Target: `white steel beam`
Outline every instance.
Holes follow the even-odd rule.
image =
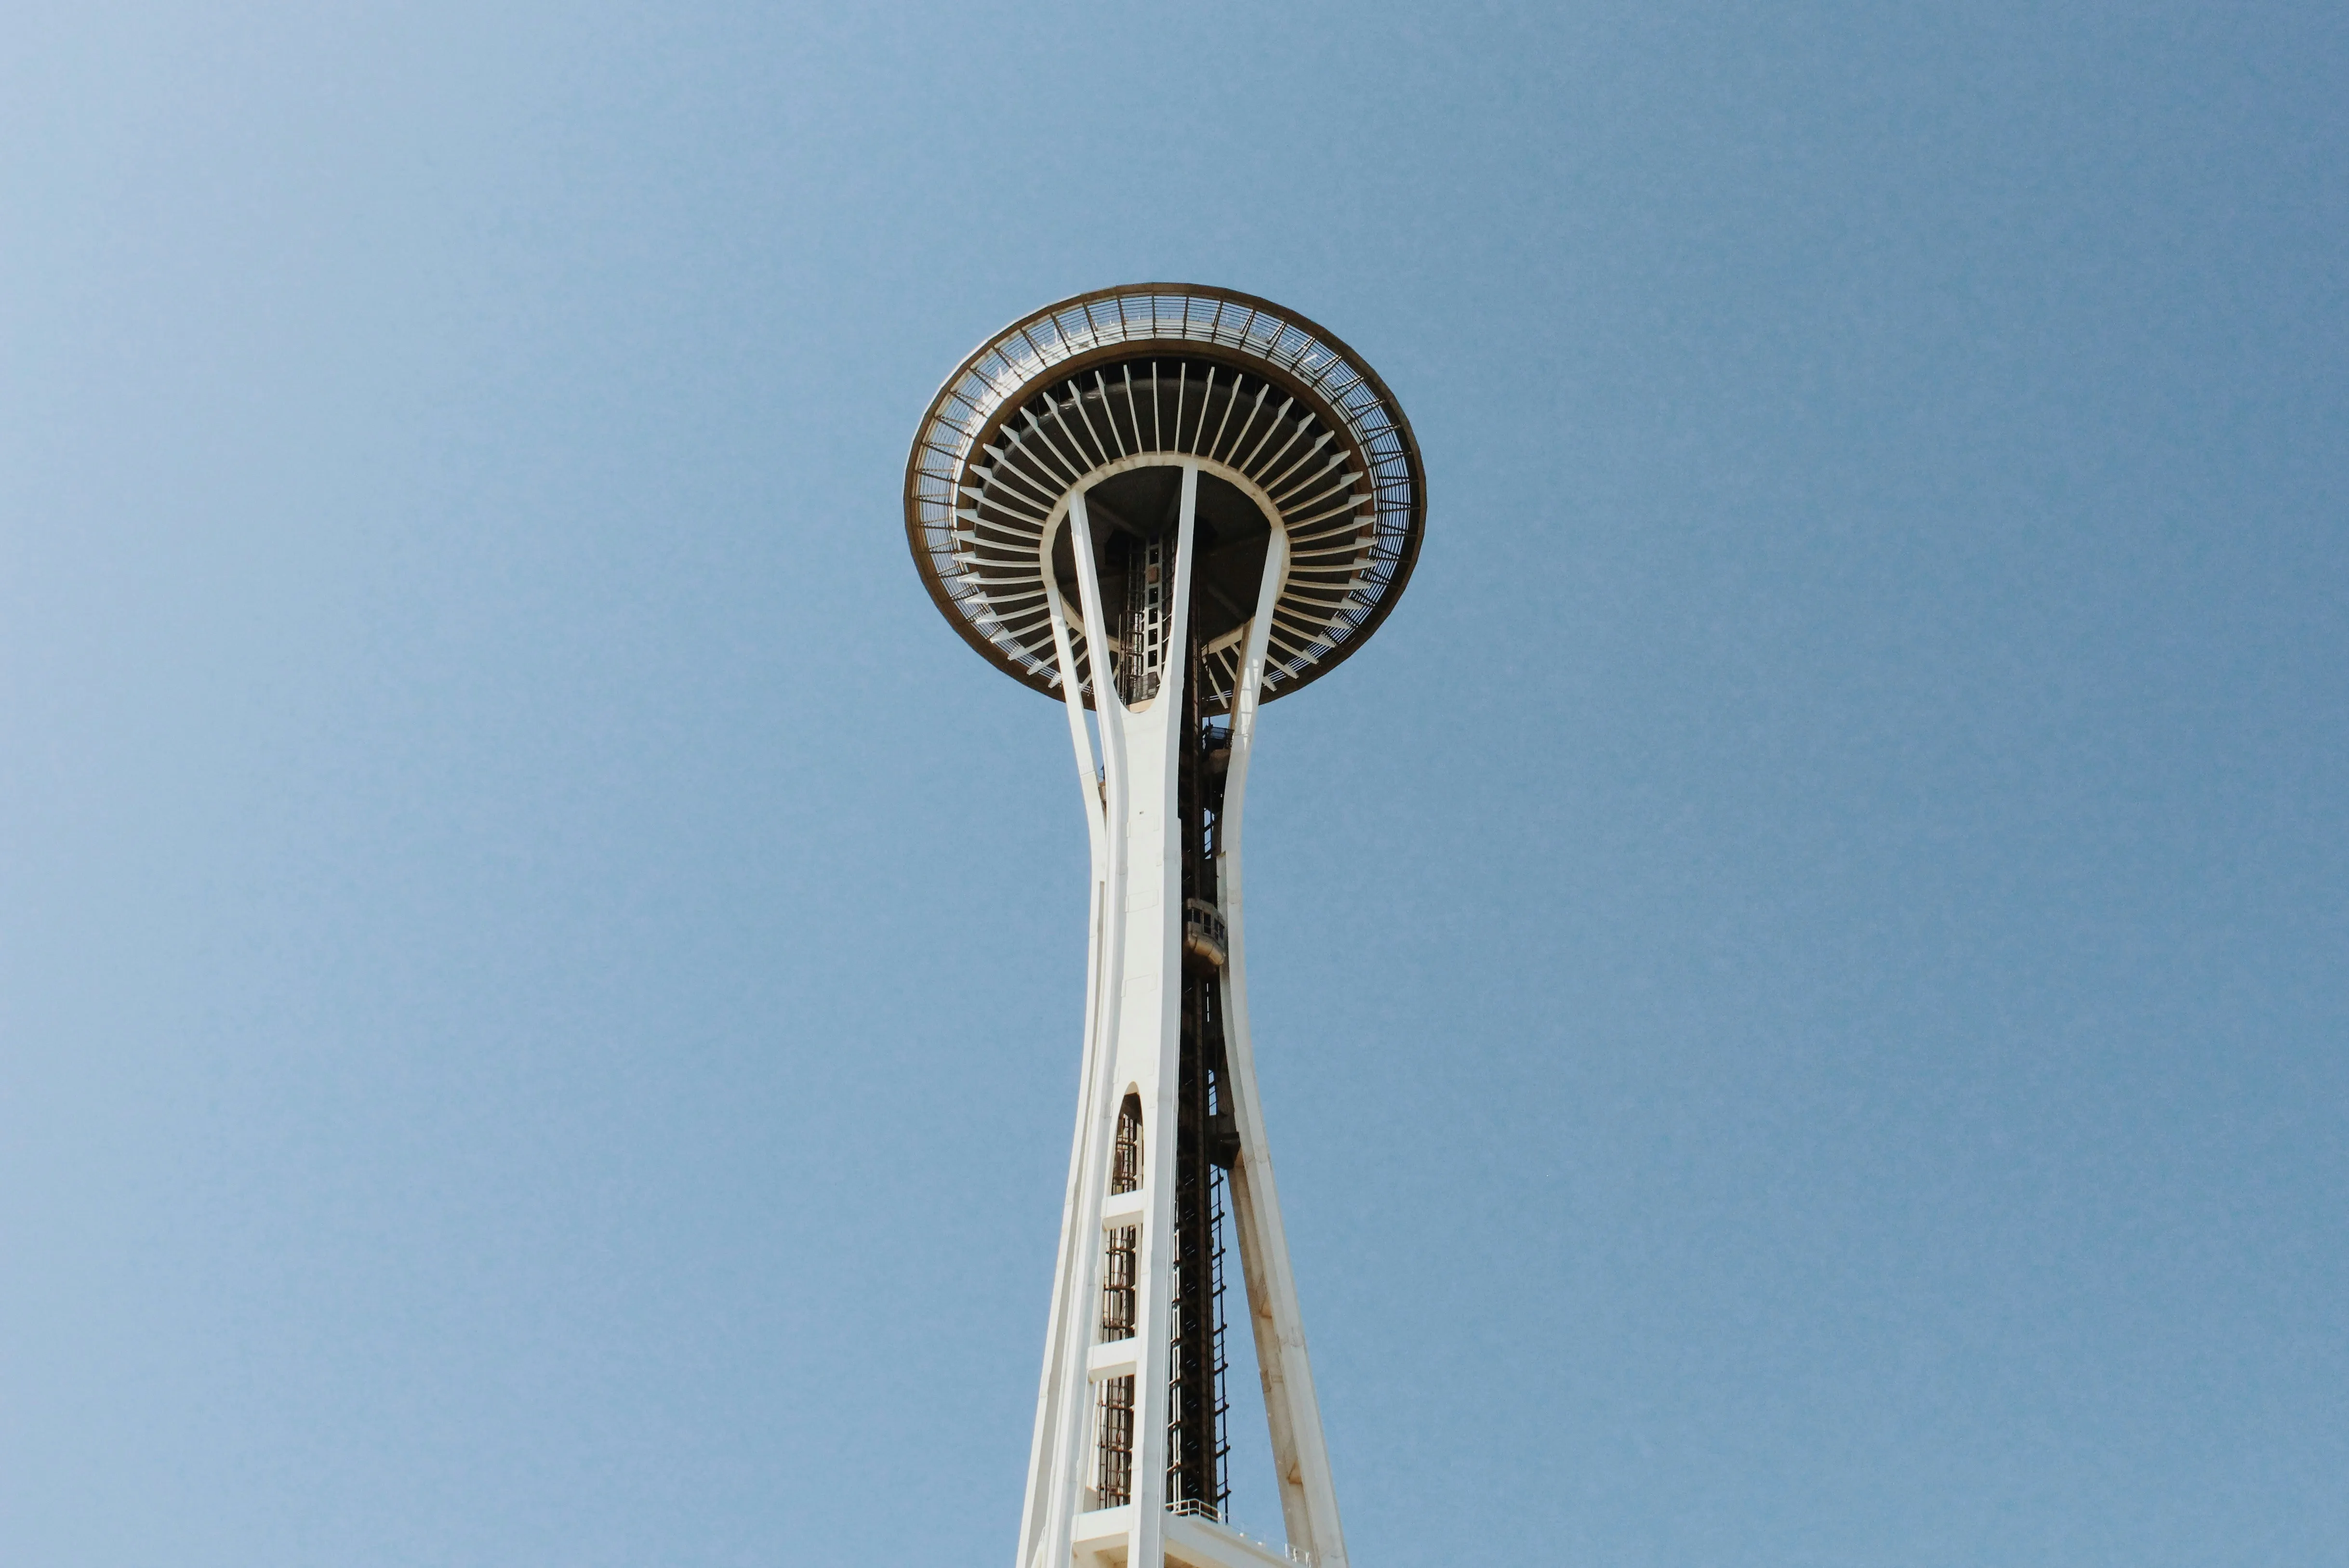
[[[1247,1006],[1242,851],[1245,791],[1252,755],[1271,620],[1286,563],[1287,538],[1276,529],[1270,543],[1238,686],[1234,693],[1231,750],[1219,835],[1218,882],[1227,929],[1227,960],[1223,975],[1226,1055],[1241,1153],[1230,1177],[1234,1213],[1288,1545],[1319,1568],[1347,1568],[1345,1550],[1253,1066],[1252,1036]]]

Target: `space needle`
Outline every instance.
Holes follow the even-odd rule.
[[[926,586],[955,631],[999,670],[1064,705],[1091,851],[1089,950],[1079,1101],[1015,1568],[1346,1568],[1346,1552],[1255,1077],[1247,999],[1241,869],[1243,803],[1261,705],[1315,681],[1362,646],[1410,578],[1424,527],[1423,466],[1408,422],[1390,390],[1362,358],[1319,325],[1268,301],[1217,288],[1152,283],[1089,293],[1036,311],[992,336],[949,375],[920,422],[905,471],[907,540]],[[1285,1527],[1282,1546],[1254,1540],[1228,1521],[1224,1287],[1227,1234],[1238,1253]]]

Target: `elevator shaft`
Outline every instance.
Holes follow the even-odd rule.
[[[1228,1500],[1224,1291],[1226,1178],[1238,1148],[1228,1083],[1219,949],[1186,942],[1183,952],[1174,1206],[1174,1281],[1170,1347],[1166,1499],[1222,1518]],[[1176,799],[1182,852],[1181,892],[1186,913],[1219,903],[1215,870],[1229,731],[1210,723],[1201,708],[1201,655],[1195,636],[1189,648]]]

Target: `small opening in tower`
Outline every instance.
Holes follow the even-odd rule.
[[[1123,1102],[1116,1130],[1110,1191],[1115,1195],[1138,1191],[1143,1174],[1143,1123],[1141,1104],[1138,1094],[1129,1093]]]

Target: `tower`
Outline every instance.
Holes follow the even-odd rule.
[[[1327,673],[1374,632],[1407,583],[1424,527],[1423,469],[1408,421],[1377,374],[1326,330],[1263,299],[1194,285],[1141,284],[1083,294],[1034,313],[989,339],[950,375],[921,420],[905,472],[907,537],[926,585],[950,625],[1006,674],[1064,703],[1091,849],[1088,979],[1078,1109],[1016,1568],[1254,1568],[1273,1564],[1345,1568],[1346,1555],[1255,1080],[1246,993],[1241,886],[1242,809],[1260,706]],[[1223,1310],[1229,1233],[1241,1266],[1287,1535],[1285,1554],[1226,1526]]]

